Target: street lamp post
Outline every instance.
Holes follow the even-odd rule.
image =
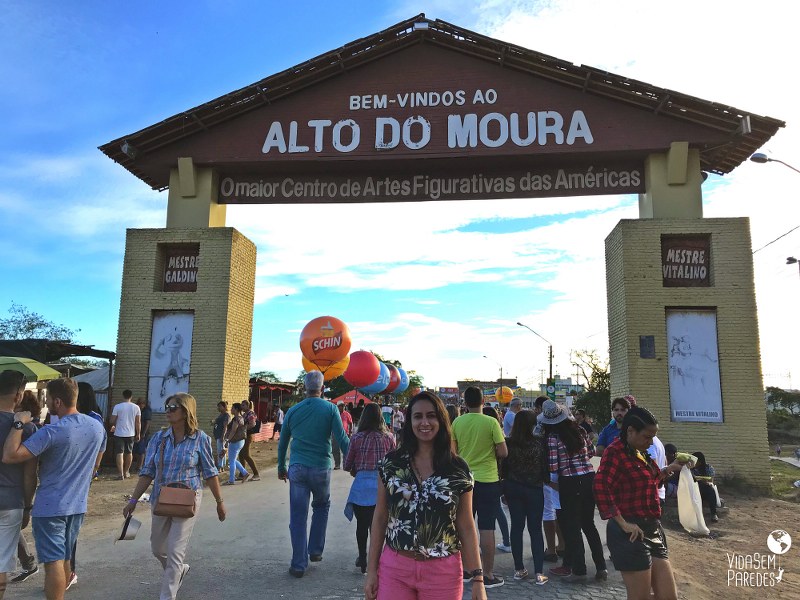
[[[799,273],[800,275],[800,262],[797,258],[793,257],[787,257],[786,262],[787,265],[792,264],[798,264]]]
[[[501,364],[493,359],[483,354],[483,358],[485,358],[489,360],[491,360],[497,364],[500,370],[500,378],[499,382],[502,386],[503,372],[503,368]]]
[[[795,171],[796,172],[800,173],[800,169],[797,168],[785,162],[778,159],[770,158],[764,153],[754,153],[750,158],[751,161],[757,163],[762,164],[770,162],[775,162],[783,165]]]
[[[518,321],[516,325],[526,328],[548,344],[549,348],[549,381],[553,382],[553,347],[551,343],[542,336],[532,329],[526,325]]]

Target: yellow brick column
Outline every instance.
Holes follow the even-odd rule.
[[[684,452],[702,451],[721,475],[739,475],[757,488],[769,488],[769,461],[749,223],[748,219],[655,218],[620,221],[605,241],[606,256],[611,385],[612,397],[633,393],[641,405],[653,411],[660,423],[660,439],[677,445]],[[670,346],[666,330],[666,312],[668,308],[716,308],[719,361],[724,423],[671,422],[668,358]],[[666,234],[708,234],[711,242],[711,285],[707,287],[664,287],[660,236]],[[655,358],[640,358],[640,336],[655,336]]]
[[[216,415],[216,403],[220,400],[238,402],[248,398],[255,280],[256,246],[235,229],[225,227],[225,206],[217,204],[217,176],[213,169],[196,168],[190,159],[181,159],[171,173],[166,229],[129,229],[127,233],[122,285],[114,388],[118,391],[128,388],[137,396],[147,396],[153,316],[160,311],[191,311],[194,315],[191,350],[189,392],[198,400],[198,418],[202,429],[210,430],[210,422]],[[196,291],[164,291],[164,260],[171,248],[184,245],[199,246]],[[163,416],[154,413],[154,427],[164,424]],[[154,409],[161,408],[162,399],[150,399]]]

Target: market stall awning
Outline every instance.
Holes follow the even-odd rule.
[[[18,371],[24,374],[29,382],[57,379],[61,376],[59,372],[40,362],[32,359],[20,357],[0,357],[0,371],[7,370],[11,370]]]

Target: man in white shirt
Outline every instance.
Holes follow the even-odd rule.
[[[141,428],[141,411],[138,405],[132,402],[132,390],[123,390],[123,401],[114,406],[110,422],[114,440],[115,455],[117,468],[119,473],[117,479],[121,480],[131,477],[130,468],[132,463],[134,442],[139,441]]]
[[[503,429],[505,437],[510,437],[515,415],[521,410],[522,406],[521,398],[514,398],[509,402],[509,407],[503,419]]]
[[[399,444],[401,431],[403,427],[405,421],[405,417],[398,403],[393,405],[394,411],[392,418],[392,425],[393,431],[395,438],[397,444]]]
[[[276,434],[280,434],[284,418],[284,413],[279,405],[275,414],[275,420],[272,437],[269,439],[274,440]]]

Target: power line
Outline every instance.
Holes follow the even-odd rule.
[[[774,243],[787,235],[800,228],[800,225],[797,226],[778,237],[761,247],[756,250],[753,251],[753,255],[754,254]]]

